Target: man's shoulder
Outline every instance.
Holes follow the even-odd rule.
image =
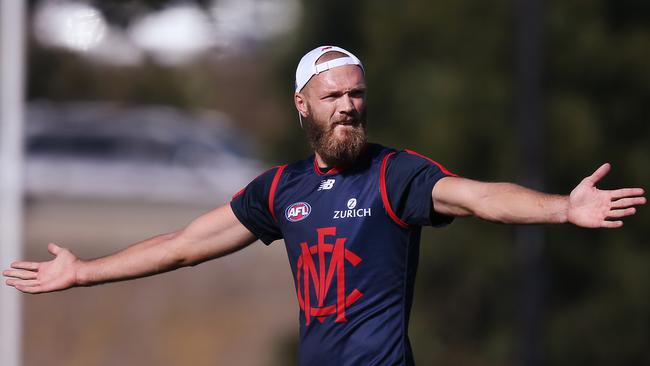
[[[393,153],[397,153],[399,150],[391,147],[385,146],[381,144],[375,143],[368,143],[368,147],[367,147],[365,155],[369,157],[372,160],[381,160],[389,154]]]
[[[301,173],[309,172],[313,170],[314,158],[315,158],[313,154],[306,158],[288,163],[284,165],[284,173],[298,174]]]
[[[391,154],[390,160],[396,160],[394,159],[403,160],[401,159],[408,160],[417,161],[424,160],[430,162],[435,161],[429,157],[425,154],[422,154],[418,152],[408,148],[399,148],[387,146],[381,144],[375,143],[370,143],[369,146],[370,146],[369,150],[372,151],[372,156],[379,156],[383,157],[388,154]]]
[[[394,150],[395,152],[388,163],[388,168],[395,167],[400,169],[397,170],[406,170],[426,168],[430,167],[439,170],[447,175],[456,176],[456,175],[447,169],[440,163],[427,155],[408,149],[401,149],[399,150]]]

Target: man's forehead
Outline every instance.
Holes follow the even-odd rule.
[[[304,90],[325,91],[332,91],[344,88],[352,88],[365,85],[365,79],[362,69],[356,65],[341,65],[327,70],[313,76],[306,84]],[[348,56],[339,52],[333,51],[325,54],[317,60],[316,65]]]

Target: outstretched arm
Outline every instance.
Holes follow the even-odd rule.
[[[432,197],[435,210],[439,213],[454,216],[464,216],[473,215],[491,221],[516,224],[557,223],[571,223],[578,226],[590,228],[617,228],[623,225],[622,218],[634,214],[636,210],[635,206],[645,204],[644,190],[640,188],[626,188],[614,190],[600,190],[595,186],[611,169],[610,164],[604,164],[591,175],[583,179],[568,196],[552,195],[535,191],[510,183],[485,183],[457,177],[445,177],[434,186]]]
[[[12,263],[11,268],[2,272],[7,278],[6,284],[26,293],[37,293],[59,291],[78,286],[89,286],[103,283],[144,277],[173,270],[181,267],[195,265],[205,261],[223,256],[243,248],[256,240],[255,236],[238,221],[229,205],[224,205],[197,218],[185,228],[175,232],[154,237],[135,244],[114,254],[94,260],[86,261],[81,260],[68,250],[53,244],[48,244],[48,249],[56,258],[47,262],[31,262],[21,261]]]

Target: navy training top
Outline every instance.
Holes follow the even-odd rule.
[[[431,190],[440,178],[454,175],[432,160],[409,150],[398,151],[375,144],[370,144],[354,166],[343,171],[334,168],[324,172],[318,166],[314,156],[292,164],[272,168],[259,176],[232,198],[231,206],[239,221],[267,245],[284,237],[300,309],[299,365],[311,366],[326,365],[414,365],[408,334],[408,325],[418,260],[421,226],[444,226],[454,218],[437,214],[432,207]]]

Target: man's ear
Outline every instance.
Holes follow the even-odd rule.
[[[297,110],[301,117],[303,117],[303,118],[307,116],[308,108],[306,99],[304,94],[300,93],[295,93],[294,96],[294,103]]]

